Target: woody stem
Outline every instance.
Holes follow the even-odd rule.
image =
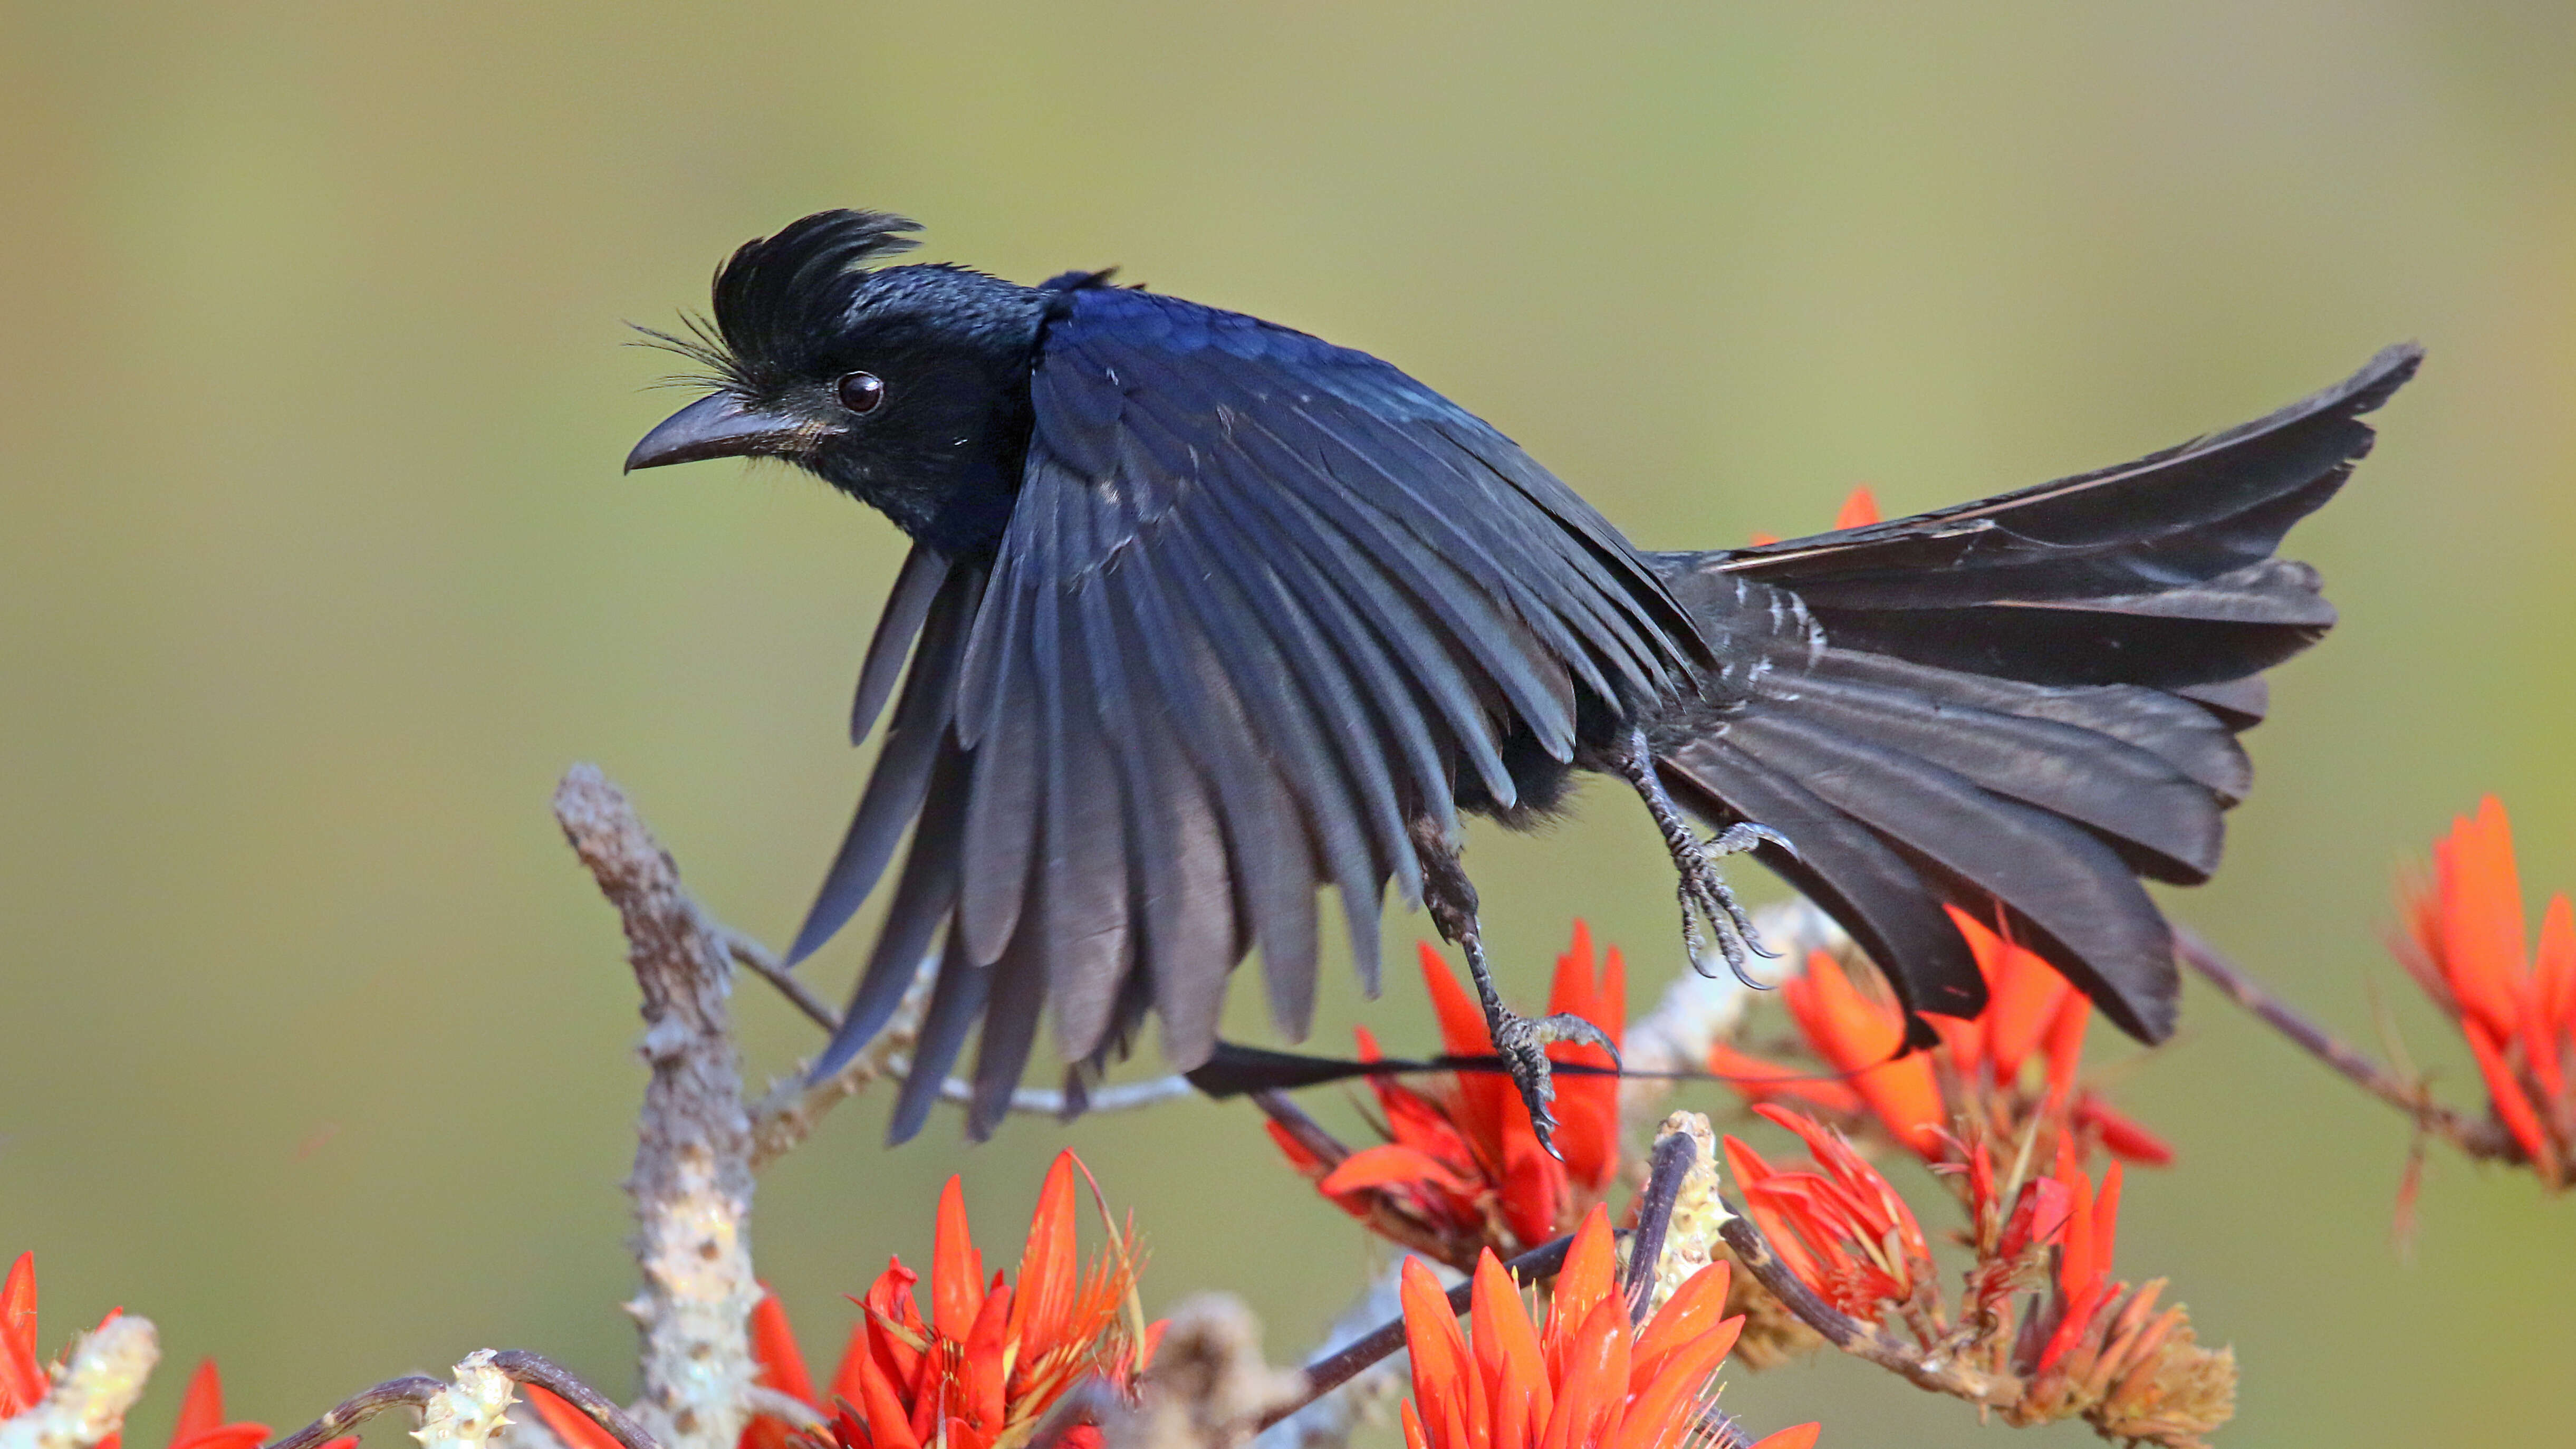
[[[516,1383],[544,1388],[560,1397],[603,1429],[623,1449],[662,1449],[658,1441],[612,1401],[553,1361],[526,1350],[504,1350],[491,1355],[491,1366]],[[271,1444],[265,1449],[315,1449],[326,1441],[346,1434],[385,1411],[402,1405],[421,1410],[450,1386],[436,1378],[416,1375],[386,1381],[352,1396],[306,1427]]]
[[[1258,1427],[1264,1430],[1301,1410],[1406,1345],[1405,1321],[1400,1317],[1368,1333],[1325,1358],[1306,1366],[1307,1388],[1299,1397],[1262,1415]],[[1573,1238],[1562,1236],[1515,1258],[1503,1265],[1519,1284],[1527,1285],[1551,1277],[1561,1269]],[[1471,1305],[1472,1281],[1461,1283],[1447,1292],[1447,1301],[1453,1314],[1465,1314]]]
[[[2255,980],[2247,971],[2189,929],[2174,928],[2175,955],[2255,1017],[2374,1096],[2410,1116],[2422,1131],[2441,1137],[2471,1157],[2520,1160],[2523,1152],[2500,1124],[2466,1118],[2432,1101],[2421,1084],[2407,1079],[2339,1038]]]

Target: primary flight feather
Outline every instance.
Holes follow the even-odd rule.
[[[1837,917],[1890,976],[1922,1041],[1921,1013],[1976,1016],[1985,987],[1943,903],[2003,922],[2135,1037],[2168,1035],[2177,995],[2169,929],[2137,880],[2205,880],[2249,773],[2234,735],[2264,714],[2261,672],[2313,642],[2334,619],[2311,569],[2272,556],[2286,529],[2331,496],[2372,441],[2365,415],[2414,373],[2418,349],[2390,347],[2346,382],[2260,420],[2127,464],[1912,518],[1736,551],[1647,553],[1494,428],[1383,361],[1274,324],[1072,272],[1031,288],[951,265],[887,265],[915,224],[877,212],[829,211],[739,248],[716,275],[713,324],[673,343],[706,365],[711,391],[637,444],[629,469],[723,456],[782,457],[889,515],[913,540],[864,661],[850,724],[854,742],[887,718],[878,764],[791,955],[820,948],[894,869],[887,916],[818,1075],[831,1073],[887,1022],[929,950],[939,964],[891,1136],[916,1133],[969,1036],[979,1032],[968,1130],[984,1136],[1005,1111],[1047,1018],[1079,1084],[1154,1015],[1176,1068],[1210,1055],[1228,976],[1256,946],[1274,1021],[1293,1039],[1310,1026],[1324,886],[1371,992],[1387,886],[1464,947],[1497,1042],[1546,1134],[1546,1043],[1588,1034],[1580,1019],[1516,1017],[1493,991],[1458,845],[1462,813],[1524,826],[1559,808],[1575,771],[1614,774],[1639,791],[1674,857],[1689,935],[1705,920],[1730,964],[1758,949],[1714,859],[1749,850]]]

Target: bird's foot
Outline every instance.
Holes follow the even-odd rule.
[[[1738,822],[1706,840],[1694,839],[1686,828],[1667,838],[1679,876],[1677,893],[1682,912],[1684,942],[1695,968],[1705,957],[1709,944],[1700,927],[1703,919],[1715,936],[1718,950],[1737,980],[1756,988],[1768,985],[1747,974],[1747,957],[1775,958],[1776,954],[1763,944],[1751,920],[1719,868],[1718,861],[1768,842],[1794,855],[1796,847],[1781,833],[1755,822]]]
[[[1615,1066],[1621,1061],[1615,1044],[1600,1026],[1576,1014],[1562,1013],[1536,1018],[1523,1017],[1496,1003],[1488,1003],[1487,1024],[1495,1049],[1509,1072],[1529,1112],[1536,1138],[1543,1149],[1562,1162],[1563,1155],[1552,1140],[1557,1123],[1551,1110],[1555,1095],[1552,1066],[1545,1048],[1555,1043],[1577,1043],[1598,1046],[1609,1054]]]
[[[1716,863],[1724,857],[1749,851],[1767,842],[1795,857],[1796,846],[1776,829],[1743,820],[1704,840],[1698,837],[1661,780],[1649,738],[1642,728],[1632,728],[1615,762],[1647,806],[1665,840],[1679,876],[1678,897],[1681,906],[1685,945],[1694,969],[1699,969],[1709,947],[1700,925],[1704,919],[1717,938],[1718,950],[1737,979],[1749,987],[1766,988],[1746,972],[1747,956],[1776,957],[1763,943]]]

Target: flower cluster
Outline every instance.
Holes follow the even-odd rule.
[[[1738,1138],[1727,1136],[1723,1148],[1753,1221],[1785,1266],[1822,1300],[1853,1319],[1900,1330],[1978,1375],[1975,1383],[2017,1382],[2002,1414],[2019,1425],[2081,1416],[2110,1438],[2171,1446],[2196,1446],[2233,1412],[2233,1356],[2201,1348],[2180,1305],[2158,1311],[2163,1279],[2135,1288],[2111,1277],[2124,1166],[2115,1160],[2097,1183],[2082,1167],[2073,1138],[2059,1138],[2052,1172],[2020,1179],[2021,1165],[1999,1177],[1988,1136],[1975,1126],[1941,1170],[1958,1178],[1970,1225],[1964,1240],[1975,1256],[1954,1309],[1941,1291],[1930,1240],[1894,1186],[1837,1132],[1801,1115],[1767,1103],[1754,1110],[1798,1136],[1813,1160],[1804,1165],[1775,1165]]]
[[[2409,879],[2402,892],[2405,931],[2393,944],[2398,959],[2436,1005],[2456,1022],[2474,1055],[2494,1112],[2544,1182],[2558,1188],[2576,1185],[2576,1073],[2569,1056],[2576,1047],[2576,911],[2565,891],[2551,897],[2543,914],[2535,951],[2527,955],[2523,902],[2507,813],[2498,798],[2487,796],[2473,816],[2457,818],[2449,834],[2436,843],[2431,879]]]
[[[0,1285],[0,1422],[34,1409],[51,1387],[53,1373],[38,1355],[38,1293],[32,1253],[21,1253]],[[169,1443],[169,1449],[254,1449],[270,1437],[270,1427],[263,1423],[226,1421],[220,1375],[213,1359],[201,1362],[186,1388]],[[328,1440],[319,1449],[354,1449],[359,1441],[353,1436]],[[121,1449],[122,1432],[113,1432],[97,1442],[97,1449]]]
[[[1137,1370],[1150,1358],[1158,1326],[1143,1324],[1135,1293],[1136,1255],[1131,1233],[1119,1230],[1086,1272],[1077,1261],[1075,1155],[1059,1153],[1045,1179],[1014,1283],[998,1271],[988,1282],[969,1229],[960,1183],[952,1176],[938,1202],[930,1280],[930,1312],[922,1314],[914,1291],[920,1277],[896,1259],[857,1302],[862,1309],[832,1383],[830,1402],[819,1399],[783,1308],[767,1297],[753,1317],[753,1338],[765,1386],[803,1401],[828,1417],[839,1449],[988,1449],[1024,1443],[1056,1400],[1079,1381],[1098,1380],[1130,1393]],[[601,1429],[561,1400],[534,1389],[530,1395],[549,1425],[573,1449],[616,1449]],[[745,1429],[739,1449],[784,1445],[793,1426],[762,1417]],[[1072,1449],[1099,1449],[1099,1430],[1082,1425],[1059,1441]]]
[[[1327,1197],[1392,1240],[1465,1271],[1489,1246],[1509,1256],[1564,1234],[1606,1193],[1621,1171],[1616,1076],[1564,1073],[1557,1078],[1560,1162],[1540,1146],[1526,1108],[1508,1077],[1498,1072],[1460,1071],[1434,1090],[1416,1090],[1383,1076],[1371,1079],[1383,1144],[1335,1155],[1273,1121],[1268,1130],[1289,1159]],[[1548,1010],[1582,1016],[1619,1042],[1625,1026],[1625,971],[1616,947],[1597,957],[1587,927],[1578,920],[1570,949],[1557,960]],[[1456,1057],[1490,1056],[1493,1050],[1481,1009],[1438,954],[1425,944],[1419,955],[1447,1054]],[[1548,1051],[1556,1063],[1606,1069],[1612,1060],[1595,1045],[1559,1044]],[[1358,1030],[1358,1053],[1365,1061],[1382,1059],[1373,1036]]]
[[[1471,1334],[1461,1332],[1454,1309],[1430,1270],[1418,1259],[1406,1260],[1401,1291],[1414,1394],[1400,1409],[1406,1449],[1550,1449],[1577,1445],[1617,1449],[1672,1449],[1698,1436],[1712,1376],[1737,1339],[1743,1320],[1723,1315],[1730,1269],[1714,1264],[1688,1279],[1642,1328],[1632,1327],[1630,1304],[1618,1287],[1615,1250],[1605,1208],[1588,1209],[1552,1289],[1545,1329],[1536,1328],[1513,1282],[1489,1249],[1474,1268],[1470,1305]],[[1819,1427],[1810,1423],[1769,1435],[1753,1449],[1811,1449]]]
[[[2037,1127],[2044,1136],[2070,1135],[2086,1155],[2097,1147],[2127,1161],[2160,1166],[2172,1161],[2171,1147],[2080,1083],[2081,1054],[2091,1014],[2089,1001],[2038,955],[1955,907],[1949,909],[1988,984],[1991,1005],[1975,1021],[1933,1016],[1942,1041],[1933,1049],[1901,1056],[1903,1011],[1871,973],[1861,976],[1824,950],[1811,952],[1803,971],[1782,984],[1781,998],[1807,1050],[1831,1075],[1767,1060],[1721,1042],[1711,1048],[1708,1066],[1752,1102],[1792,1103],[1853,1131],[1871,1127],[1931,1163],[1949,1159],[1959,1135],[1972,1131],[2015,1142]]]

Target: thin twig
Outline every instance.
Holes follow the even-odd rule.
[[[1405,1345],[1405,1323],[1400,1316],[1357,1339],[1334,1354],[1306,1366],[1307,1391],[1295,1400],[1268,1411],[1258,1423],[1263,1430],[1289,1417]],[[1511,1260],[1503,1266],[1524,1286],[1553,1276],[1561,1269],[1573,1240],[1570,1235],[1554,1239]],[[1464,1314],[1472,1304],[1472,1279],[1449,1290],[1447,1297],[1452,1314]]]
[[[620,792],[592,765],[570,770],[555,795],[555,813],[569,841],[620,915],[646,1026],[640,1046],[651,1072],[639,1114],[637,1151],[627,1185],[639,1230],[633,1244],[645,1287],[627,1306],[641,1337],[638,1412],[653,1435],[675,1449],[732,1449],[747,1419],[746,1394],[758,1375],[749,1340],[749,1316],[763,1294],[753,1274],[748,1236],[753,1189],[751,1124],[745,1111],[728,1005],[733,951],[683,889],[675,866]]]
[[[661,1449],[653,1435],[609,1398],[551,1360],[527,1350],[503,1350],[492,1356],[492,1365],[515,1382],[534,1385],[555,1394],[589,1418],[625,1449]]]
[[[398,1406],[421,1408],[448,1385],[437,1378],[415,1375],[385,1381],[348,1398],[302,1429],[268,1445],[265,1449],[312,1449],[329,1440],[347,1434],[385,1410]]]
[[[776,1084],[753,1110],[752,1166],[756,1171],[806,1140],[824,1114],[874,1080],[904,1081],[911,1067],[908,1054],[933,975],[934,957],[925,959],[912,990],[889,1023],[850,1064],[832,1078],[812,1083],[800,1076]],[[724,943],[732,959],[766,981],[827,1034],[836,1034],[843,1018],[790,971],[773,952],[748,935],[708,919],[705,927]],[[1104,1113],[1134,1110],[1193,1094],[1185,1077],[1168,1076],[1096,1090],[1083,1101],[1084,1112]],[[1013,1092],[1008,1111],[1018,1115],[1068,1116],[1066,1094],[1057,1090],[1022,1087]],[[963,1105],[973,1101],[973,1084],[952,1076],[942,1082],[940,1100]]]
[[[2465,1117],[2433,1101],[2422,1082],[2397,1073],[2348,1044],[2267,989],[2250,974],[2195,933],[2177,926],[2174,933],[2176,956],[2267,1025],[2374,1096],[2406,1114],[2425,1133],[2438,1136],[2472,1157],[2520,1162],[2528,1158],[2500,1122]]]
[[[842,1016],[813,993],[775,954],[758,941],[739,931],[711,922],[710,927],[724,943],[733,960],[759,975],[828,1034],[837,1033]]]

